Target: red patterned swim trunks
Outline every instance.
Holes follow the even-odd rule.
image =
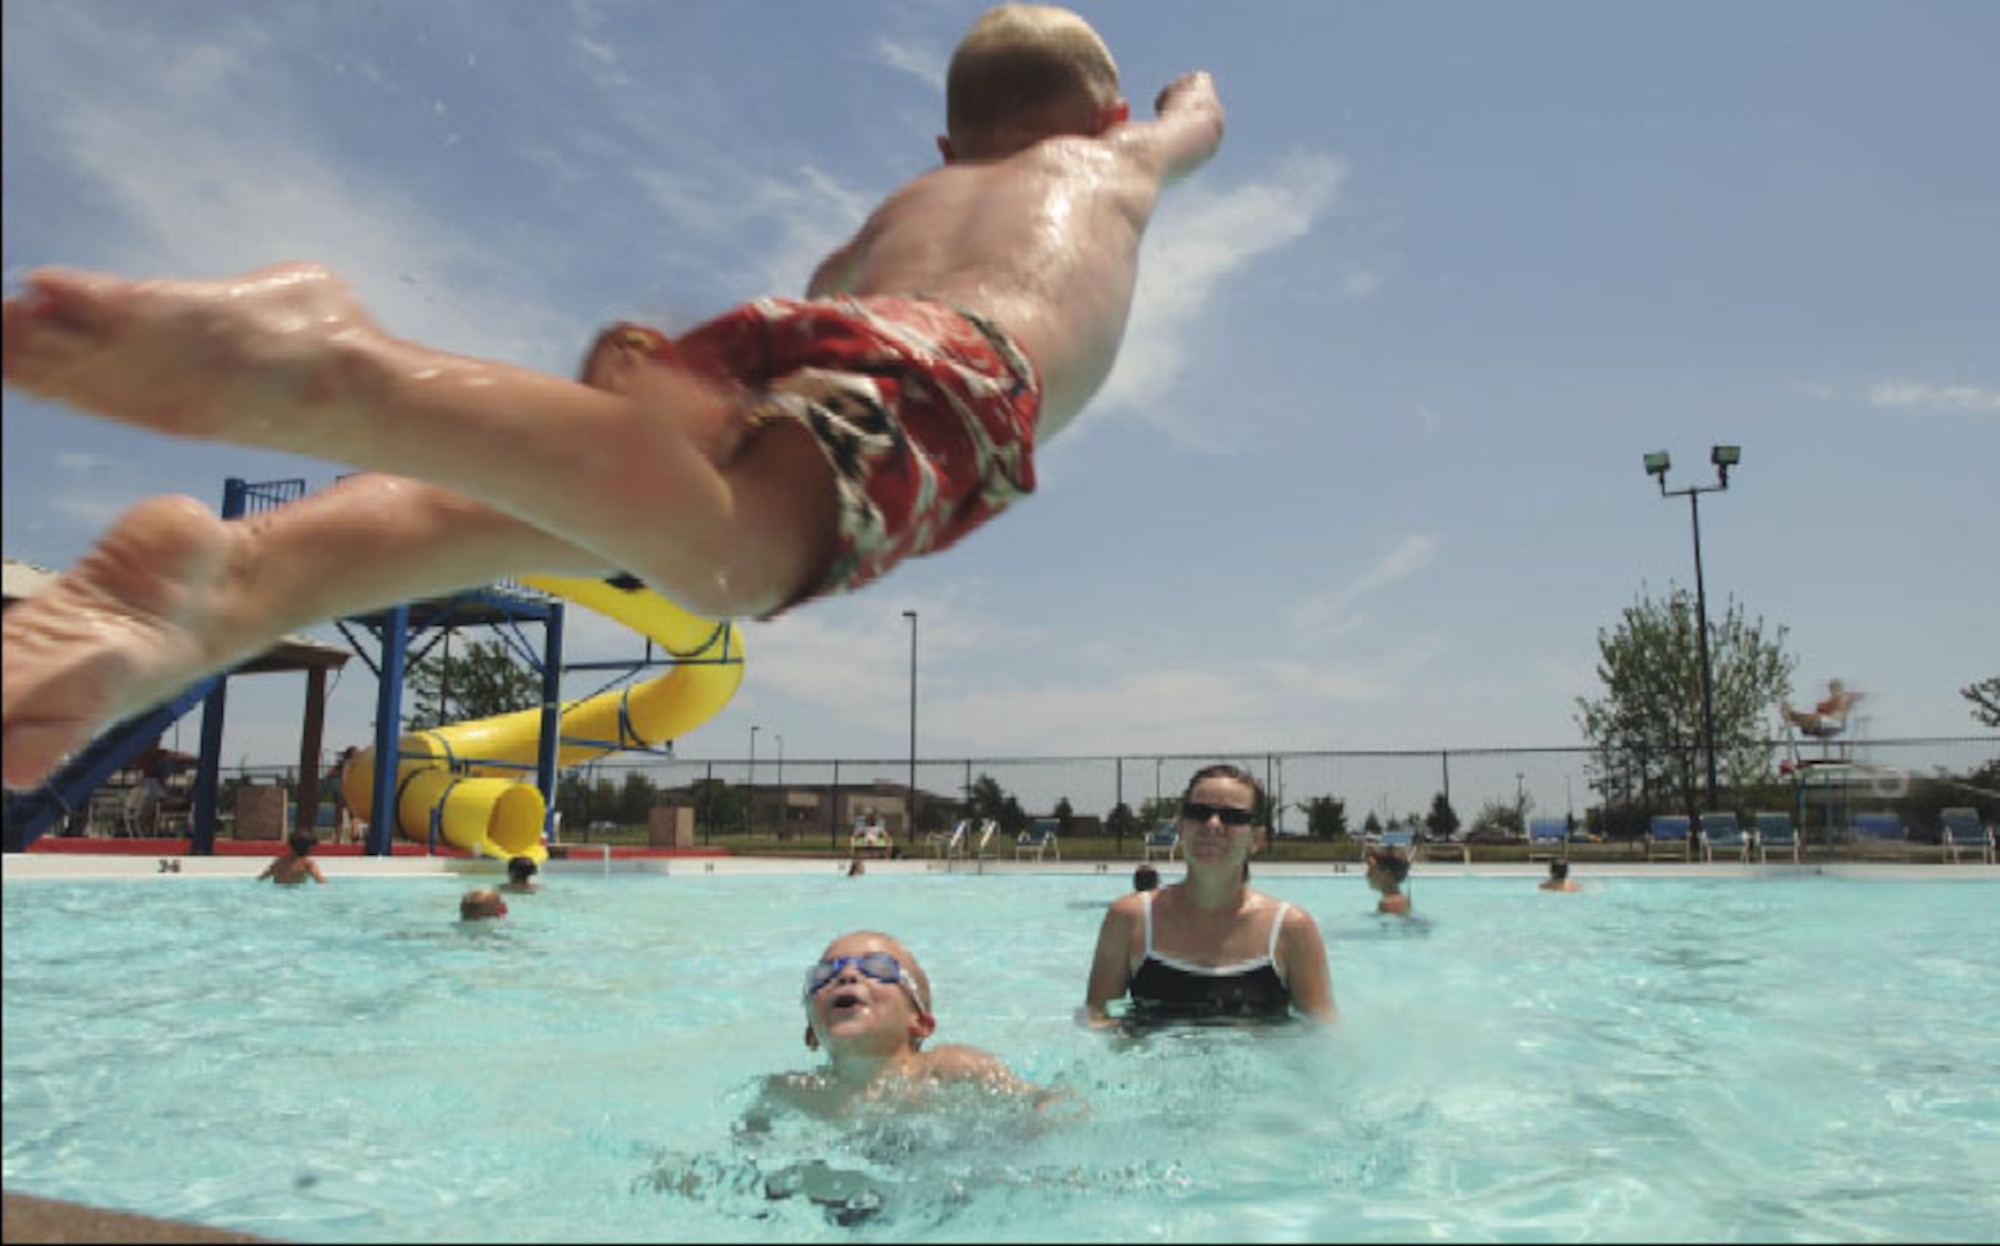
[[[946,549],[1035,487],[1033,452],[1041,386],[1032,364],[995,324],[948,304],[920,297],[871,297],[816,300],[762,299],[746,303],[673,340],[645,326],[618,324],[599,335],[641,344],[653,357],[699,373],[730,379],[747,391],[752,431],[778,420],[795,421],[812,432],[834,473],[839,501],[839,549],[825,576],[798,600],[852,590],[877,578],[903,559]]]

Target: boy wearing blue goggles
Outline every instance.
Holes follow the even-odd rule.
[[[924,1044],[937,1029],[928,977],[911,952],[897,939],[877,931],[857,931],[834,939],[805,974],[801,997],[806,1013],[805,1044],[810,1049],[827,1053],[826,1070],[773,1076],[766,1084],[766,1099],[819,1116],[843,1115],[858,1103],[873,1100],[908,1101],[941,1084],[970,1083],[995,1090],[1034,1095],[1037,1107],[1046,1094],[1015,1076],[999,1059],[982,1049],[950,1043],[926,1050]]]

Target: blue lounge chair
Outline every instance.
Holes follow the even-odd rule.
[[[1783,811],[1760,811],[1755,814],[1754,829],[1755,846],[1760,863],[1767,863],[1772,852],[1790,856],[1794,865],[1801,862],[1801,849],[1791,813]]]
[[[1907,861],[1910,855],[1909,844],[1901,818],[1895,812],[1869,812],[1853,815],[1853,830],[1858,840],[1896,845],[1900,850],[1902,859]]]
[[[1737,861],[1748,863],[1750,859],[1750,845],[1734,811],[1706,812],[1700,815],[1700,827],[1703,856],[1706,861],[1713,862],[1718,852],[1728,855],[1733,854]]]
[[[1528,826],[1528,858],[1531,862],[1537,860],[1565,859],[1568,855],[1569,837],[1569,821],[1566,817],[1544,817],[1530,819]]]
[[[1373,843],[1376,847],[1401,850],[1406,857],[1413,857],[1415,848],[1415,831],[1407,829],[1391,829],[1380,832]]]
[[[1151,861],[1157,853],[1161,859],[1172,861],[1181,846],[1177,824],[1171,821],[1161,821],[1145,837],[1143,847],[1143,860]]]
[[[1648,860],[1677,860],[1685,862],[1691,859],[1691,819],[1685,815],[1654,815],[1651,819],[1648,836]]]
[[[1029,829],[1021,833],[1017,838],[1016,853],[1017,860],[1031,853],[1036,861],[1041,861],[1046,853],[1053,853],[1056,859],[1060,860],[1058,837],[1059,822],[1053,818],[1038,818],[1033,821]]]
[[[1993,831],[1981,822],[1978,811],[1971,807],[1952,807],[1940,810],[1941,840],[1947,859],[1956,864],[1964,853],[1971,853],[1976,861],[1994,864],[1997,850]]]

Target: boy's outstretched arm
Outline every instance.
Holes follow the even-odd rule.
[[[1160,91],[1155,104],[1156,120],[1131,123],[1117,130],[1111,138],[1127,155],[1146,163],[1163,183],[1175,182],[1193,172],[1208,160],[1220,146],[1225,126],[1225,113],[1208,72],[1196,70],[1176,78]]]

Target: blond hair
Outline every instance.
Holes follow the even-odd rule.
[[[947,82],[947,128],[955,143],[1030,120],[1048,124],[1080,124],[1096,111],[1121,99],[1117,67],[1108,49],[1088,23],[1068,9],[1042,4],[1003,4],[984,12],[958,45],[949,68]],[[1074,121],[1063,114],[1084,114]]]

